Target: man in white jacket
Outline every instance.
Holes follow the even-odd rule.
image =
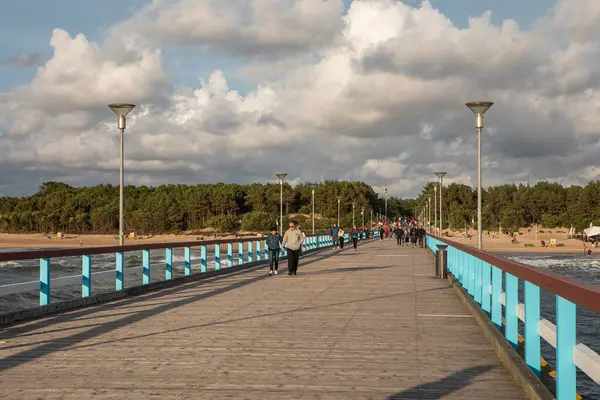
[[[287,244],[288,256],[288,275],[296,275],[298,266],[300,251],[303,241],[303,237],[302,232],[298,229],[296,229],[296,224],[292,220],[289,224],[289,229],[285,232],[282,243],[282,247],[285,247]]]

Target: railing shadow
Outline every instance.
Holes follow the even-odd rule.
[[[464,369],[456,372],[448,376],[438,380],[422,384],[394,394],[385,398],[387,400],[398,400],[423,398],[430,399],[441,399],[470,385],[474,378],[496,368],[496,365],[483,365]]]

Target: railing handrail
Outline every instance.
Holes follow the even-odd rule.
[[[175,242],[152,243],[106,246],[73,247],[63,248],[28,250],[9,252],[0,252],[0,262],[29,260],[32,259],[66,257],[103,254],[108,253],[120,253],[133,251],[193,247],[221,244],[254,242],[258,240],[265,240],[267,236],[257,237],[259,236],[252,237],[221,239],[197,240],[193,241]],[[324,236],[324,233],[316,233],[315,235],[307,233],[306,237]]]
[[[428,235],[435,239],[482,260],[520,279],[534,284],[580,306],[591,310],[600,313],[600,288],[595,286],[589,285],[553,272],[541,269],[515,261],[463,244],[455,242],[445,238],[441,238],[434,235]]]

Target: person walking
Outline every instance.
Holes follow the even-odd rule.
[[[330,236],[332,241],[332,245],[334,249],[338,247],[339,243],[338,236],[339,238],[339,228],[335,222],[330,230]]]
[[[351,236],[354,250],[357,251],[358,239],[360,235],[359,229],[358,229],[355,224],[351,232]]]
[[[296,275],[299,261],[300,250],[303,241],[302,234],[300,230],[295,229],[295,222],[291,221],[289,224],[289,229],[285,233],[282,242],[282,247],[285,247],[287,244],[288,256],[288,275]]]
[[[281,243],[282,239],[280,234],[277,231],[277,227],[272,227],[270,233],[267,237],[266,242],[269,253],[270,262],[270,266],[269,275],[278,275],[279,256],[281,251]]]
[[[381,240],[385,239],[384,238],[385,231],[383,226],[381,226],[379,230],[379,235]]]
[[[345,237],[345,233],[341,227],[339,229],[339,245],[340,249],[343,249],[344,247]]]
[[[401,227],[397,227],[395,231],[396,241],[397,239],[397,245],[399,246],[401,245],[404,233],[404,232]]]

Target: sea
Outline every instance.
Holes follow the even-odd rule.
[[[587,284],[600,286],[600,255],[585,256],[581,254],[498,254],[504,257],[575,279]],[[577,340],[600,354],[600,315],[578,306],[577,311]],[[39,259],[13,262],[0,262],[0,285],[39,280]],[[39,298],[38,291],[0,296],[0,314],[38,306]],[[51,259],[52,278],[81,274],[81,256]],[[140,266],[142,263],[141,252],[125,253],[125,287],[140,285],[142,278]],[[578,369],[578,392],[586,399],[600,399],[600,387]],[[81,284],[51,289],[51,302],[73,299],[81,297]],[[554,295],[541,289],[541,316],[555,323],[555,309],[556,301]],[[164,251],[151,252],[151,281],[163,280],[165,260]],[[92,271],[115,271],[115,254],[92,255]],[[92,278],[93,293],[114,291],[114,276],[110,274],[98,279]],[[183,249],[175,249],[173,255],[173,276],[181,276],[184,272],[184,260]],[[551,365],[555,365],[555,349],[542,340],[542,355]],[[200,262],[200,254],[197,250],[192,256],[192,269],[198,271]],[[214,269],[214,261],[208,251],[207,270]],[[523,302],[523,282],[520,281],[519,302]],[[0,249],[0,252],[16,251],[20,249]],[[237,254],[234,254],[234,265],[237,261]],[[521,322],[520,329],[522,335],[524,327]]]

